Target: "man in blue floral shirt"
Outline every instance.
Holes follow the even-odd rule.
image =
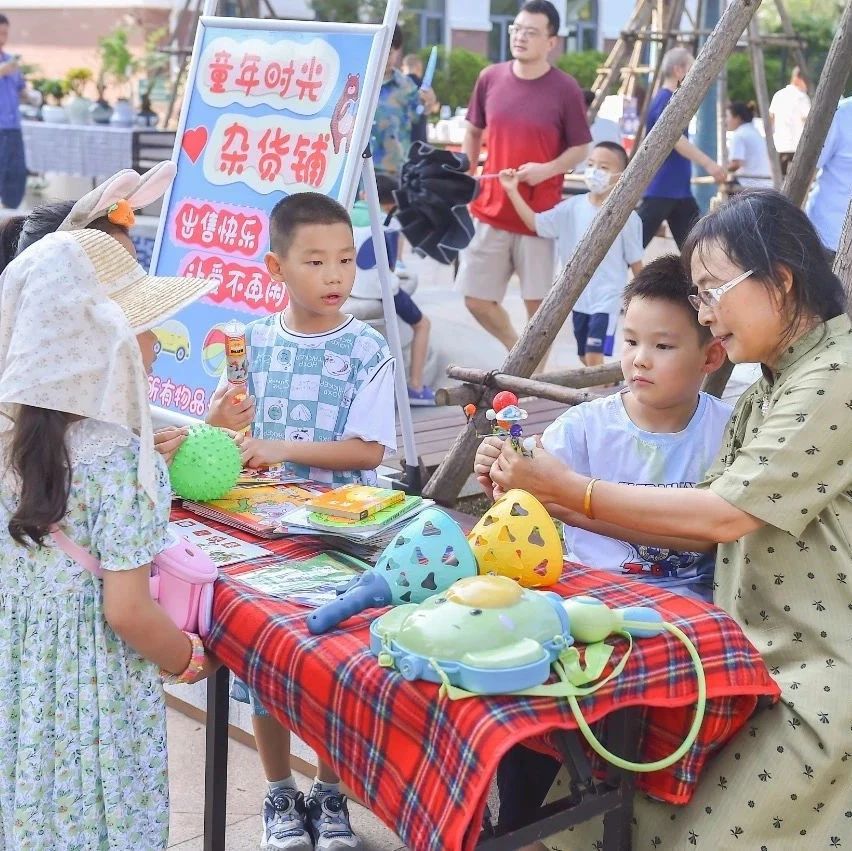
[[[25,89],[24,79],[19,69],[17,57],[3,51],[9,32],[9,19],[0,13],[0,206],[8,208],[17,208],[22,201],[25,189],[27,173],[19,111],[20,98]]]
[[[434,111],[436,104],[434,93],[429,89],[419,89],[413,81],[398,68],[403,46],[403,33],[398,25],[394,32],[384,78],[380,91],[374,122],[371,143],[372,154],[376,171],[390,176],[398,180],[402,165],[406,159],[411,142],[412,125],[418,121],[418,108],[422,102],[427,113]]]

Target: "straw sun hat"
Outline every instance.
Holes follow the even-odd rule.
[[[134,332],[138,334],[157,325],[216,286],[216,282],[204,278],[160,277],[149,275],[117,241],[104,232],[92,229],[70,231],[71,236],[79,243],[93,266],[96,278],[108,296],[122,308]]]
[[[216,285],[205,279],[149,276],[118,241],[102,231],[86,229],[59,232],[47,235],[23,251],[4,269],[0,282],[0,433],[12,429],[19,405],[49,409],[125,427],[140,436],[137,481],[152,501],[157,502],[159,476],[148,399],[148,383],[136,335],[157,325]]]

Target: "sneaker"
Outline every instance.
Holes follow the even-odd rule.
[[[308,826],[316,851],[351,851],[362,848],[361,840],[354,833],[350,824],[346,797],[340,793],[315,791],[313,787],[306,802],[308,813]]]
[[[436,404],[434,392],[429,386],[425,385],[418,391],[408,386],[408,394],[409,404],[412,406],[433,406]]]
[[[291,788],[281,788],[270,791],[264,800],[262,813],[263,821],[263,831],[260,846],[261,851],[312,851],[313,843],[306,826],[307,809],[303,793]]]

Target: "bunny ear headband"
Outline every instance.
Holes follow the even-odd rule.
[[[170,160],[159,163],[142,176],[130,168],[120,171],[78,200],[57,230],[62,231],[84,229],[96,220],[105,216],[114,224],[129,228],[135,223],[134,209],[141,209],[163,196],[176,175],[176,166]]]

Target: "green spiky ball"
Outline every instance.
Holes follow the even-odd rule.
[[[188,435],[177,451],[169,468],[172,490],[180,497],[196,501],[205,501],[219,498],[236,485],[242,467],[240,453],[232,438],[223,430],[204,424],[191,427]]]

